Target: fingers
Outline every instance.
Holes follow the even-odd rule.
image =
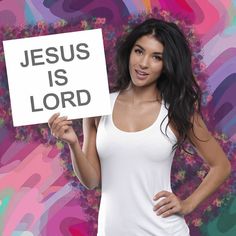
[[[164,211],[159,214],[160,215],[164,218],[172,215],[177,213],[179,211],[175,208],[171,208],[169,209]]]
[[[165,197],[157,203],[153,208],[157,215],[161,215],[162,217],[166,217],[177,213],[180,212],[181,208],[181,202],[179,198],[173,193],[166,191],[162,191],[155,195],[154,200],[157,200],[163,197]]]
[[[48,122],[49,128],[51,128],[54,121],[59,117],[60,113],[55,113],[55,114],[51,116]]]
[[[60,117],[58,116],[61,114],[57,113],[50,118],[48,124],[51,130],[52,135],[56,137],[57,138],[62,137],[65,132],[69,129],[72,124],[72,122],[71,120],[67,120],[67,118],[66,116]]]
[[[180,206],[178,202],[168,202],[170,203],[166,204],[159,208],[158,209],[156,212],[157,215],[161,215],[162,217],[166,217],[171,215],[174,214],[178,213],[180,209]]]
[[[156,211],[162,207],[171,203],[171,199],[167,198],[165,198],[162,200],[154,206],[153,210]]]
[[[66,123],[59,128],[56,134],[57,134],[58,137],[62,137],[70,128],[71,130],[72,121],[67,121],[67,123]]]
[[[65,124],[65,121],[67,121],[67,117],[65,116],[61,117],[57,117],[54,119],[52,125],[51,123],[51,128],[54,132],[58,131],[59,128],[64,124]]]
[[[173,193],[164,190],[162,191],[161,191],[155,195],[153,199],[156,200],[160,199],[162,197],[167,197],[171,195]]]
[[[72,121],[68,120],[67,121],[67,117],[63,117],[56,119],[54,123],[52,125],[52,129],[53,133],[59,133],[59,132],[62,128],[62,127],[71,125],[72,123]]]

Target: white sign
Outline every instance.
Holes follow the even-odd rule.
[[[103,43],[102,33],[101,29],[90,30],[27,38],[3,41],[10,94],[13,122],[14,126],[35,124],[47,122],[51,115],[59,111],[63,117],[65,115],[70,119],[106,115],[111,113],[106,66]]]

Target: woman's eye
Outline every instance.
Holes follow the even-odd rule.
[[[137,54],[142,54],[142,50],[140,49],[136,49],[133,51]]]
[[[160,56],[153,56],[153,59],[157,61],[161,61],[162,59],[162,57]]]

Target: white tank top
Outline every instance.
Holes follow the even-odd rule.
[[[153,124],[143,130],[135,132],[126,132],[117,128],[113,122],[112,115],[101,117],[97,131],[97,136],[96,143],[101,165],[101,198],[98,221],[98,232],[97,236],[185,236],[189,235],[189,229],[183,217],[178,215],[175,215],[165,218],[156,215],[152,208],[158,202],[153,200],[154,195],[160,191],[164,190],[171,191],[170,176],[172,162],[174,154],[172,147],[176,140],[175,136],[168,126],[167,131],[169,139],[160,131],[160,126],[162,121],[166,116],[168,111],[162,102],[158,117]],[[111,103],[113,112],[114,104],[119,92],[111,93]],[[167,119],[165,119],[162,125],[164,132],[167,123]]]

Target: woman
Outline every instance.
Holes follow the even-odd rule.
[[[148,19],[133,30],[119,45],[117,51],[117,69],[119,73],[115,91],[111,93],[112,115],[108,116],[89,118],[83,119],[83,127],[84,141],[82,151],[77,137],[71,125],[72,121],[55,113],[49,120],[49,125],[54,136],[63,140],[69,144],[74,171],[83,185],[91,190],[101,184],[102,195],[99,212],[98,227],[98,236],[147,236],[151,235],[166,236],[184,236],[189,235],[189,230],[184,220],[183,216],[191,212],[221,185],[230,173],[230,164],[221,148],[208,131],[200,115],[200,89],[194,79],[191,67],[191,53],[184,35],[175,24],[155,19]],[[191,142],[210,168],[209,172],[197,189],[185,199],[180,199],[171,191],[170,176],[171,166],[175,149],[182,148],[186,139]]]

